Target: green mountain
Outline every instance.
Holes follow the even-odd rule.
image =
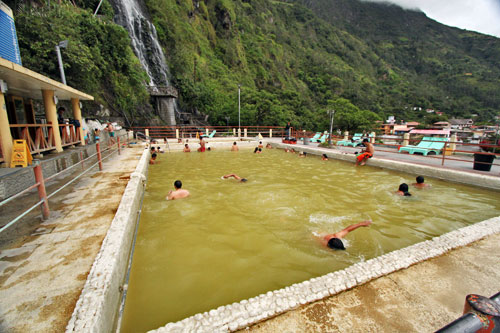
[[[451,116],[467,117],[478,113],[478,121],[491,121],[500,111],[500,66],[500,39],[441,25],[419,12],[403,10],[398,6],[349,0],[303,0],[289,1],[249,0],[144,0],[169,64],[172,84],[180,91],[179,105],[184,112],[198,111],[209,115],[208,121],[214,125],[225,125],[227,116],[230,124],[238,124],[238,84],[241,84],[241,124],[283,125],[290,119],[295,126],[311,129],[325,129],[328,122],[326,109],[337,109],[337,126],[350,129],[367,126],[374,120],[393,115],[406,120],[433,121],[417,108],[431,108]],[[68,39],[80,48],[71,50],[73,56],[65,60],[70,72],[66,75],[70,85],[95,95],[99,102],[136,123],[150,121],[151,108],[147,104],[147,93],[140,85],[147,81],[131,51],[125,30],[111,22],[112,10],[107,0],[103,2],[103,16],[94,19],[91,14],[97,5],[97,0],[79,0],[74,7],[68,4],[47,6],[24,5],[15,15],[24,66],[55,78],[59,76],[52,58],[53,47],[59,40]],[[43,23],[50,18],[52,25]]]

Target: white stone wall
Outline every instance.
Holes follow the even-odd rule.
[[[479,223],[453,231],[438,237],[362,262],[353,265],[348,268],[277,290],[268,292],[255,297],[195,315],[174,323],[170,323],[163,327],[149,332],[159,333],[174,332],[224,332],[242,329],[248,326],[298,307],[336,294],[367,282],[371,280],[408,267],[414,264],[443,254],[455,248],[469,244],[495,233],[500,233],[500,216]]]
[[[125,277],[131,245],[141,200],[145,188],[146,178],[150,155],[148,150],[144,150],[140,160],[126,187],[117,211],[89,274],[86,283],[78,300],[71,318],[66,328],[66,332],[108,332],[112,330],[120,300],[121,294],[120,288]]]

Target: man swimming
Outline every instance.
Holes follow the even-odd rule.
[[[356,167],[358,164],[362,166],[365,165],[366,161],[373,156],[374,152],[374,149],[373,144],[369,143],[369,139],[365,138],[364,140],[363,138],[363,144],[365,147],[361,152],[356,158],[356,165],[355,163]]]
[[[351,225],[340,231],[336,233],[321,236],[320,240],[323,246],[326,246],[332,249],[336,249],[345,250],[344,243],[340,240],[344,237],[350,232],[360,227],[366,227],[372,224],[372,220],[366,220],[356,224]]]
[[[168,196],[167,194],[166,200],[174,200],[188,197],[190,194],[190,192],[188,190],[182,189],[182,183],[179,179],[174,182],[174,186],[175,190],[173,190],[169,191]]]
[[[411,196],[411,194],[409,192],[409,188],[407,184],[405,183],[401,183],[398,189],[398,191],[396,191],[396,194],[402,196]]]
[[[237,176],[239,175],[233,174],[229,174],[222,176],[223,179],[227,179],[232,177],[233,178],[241,182],[246,182],[247,180],[247,179]]]
[[[269,143],[266,144],[266,149],[272,149],[273,148],[271,144]]]
[[[191,152],[189,145],[186,143],[183,149],[183,152]]]
[[[236,142],[233,142],[233,144],[231,148],[231,151],[239,151],[239,149]]]
[[[151,165],[160,163],[160,161],[156,161],[157,155],[156,153],[153,153],[151,156],[149,163],[150,165],[151,163]]]
[[[328,158],[326,154],[322,154],[322,160],[328,160]]]
[[[416,183],[414,183],[411,185],[417,188],[428,188],[432,186],[429,184],[424,183],[424,177],[422,176],[417,176],[416,179]]]

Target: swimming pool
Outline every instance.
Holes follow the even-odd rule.
[[[160,155],[161,164],[151,166],[131,275],[122,331],[146,331],[200,312],[337,270],[382,254],[500,214],[499,193],[428,179],[433,186],[431,190],[414,190],[411,198],[395,197],[393,193],[401,182],[414,182],[414,176],[370,167],[354,168],[352,164],[338,161],[323,161],[313,156],[304,159],[280,150],[265,150],[264,154],[256,155],[248,151],[232,152],[218,151],[202,154],[173,153]],[[370,217],[374,223],[370,228],[362,228],[347,236],[348,250],[336,252],[320,247],[312,235],[324,232],[335,232],[350,224]],[[181,179],[192,196],[185,200],[166,202],[164,198],[175,179]],[[233,172],[246,178],[250,181],[244,184],[231,180],[221,180],[219,176]]]

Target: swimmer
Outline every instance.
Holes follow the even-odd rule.
[[[300,152],[298,156],[301,157],[305,158],[307,156],[307,152]]]
[[[366,220],[356,224],[351,225],[344,229],[336,233],[324,235],[319,239],[322,245],[328,247],[332,249],[336,249],[345,250],[344,243],[340,240],[344,237],[350,232],[360,227],[366,227],[372,224],[372,220]]]
[[[246,182],[247,180],[247,179],[237,176],[239,175],[233,174],[228,174],[221,177],[224,179],[231,178],[231,177],[241,182]]]
[[[150,152],[152,154],[156,152],[155,147],[152,146]]]
[[[371,159],[374,153],[374,149],[373,144],[369,143],[369,139],[365,138],[364,140],[363,138],[363,144],[365,147],[361,152],[356,158],[356,166],[359,165],[364,166],[369,157]]]
[[[260,148],[256,147],[255,146],[254,153],[258,153],[258,149]]]
[[[258,149],[259,148],[263,148],[263,144],[262,141],[259,141]]]
[[[161,161],[156,161],[157,155],[158,154],[154,153],[151,156],[151,158],[149,162],[149,164],[159,164],[160,162]]]
[[[164,153],[164,151],[160,149],[160,146],[157,147],[157,152],[160,153]]]
[[[327,155],[326,154],[322,154],[322,159],[323,161],[327,161],[328,159]]]
[[[189,145],[186,143],[184,147],[183,152],[191,152]]]
[[[285,148],[284,151],[286,153],[290,152],[289,151],[288,148]]]
[[[231,151],[239,151],[239,149],[236,142],[233,142],[233,144],[231,148]]]
[[[200,149],[199,147],[197,151],[200,152],[205,152],[205,140],[204,142],[203,137],[200,137]]]
[[[273,148],[270,143],[267,143],[266,145],[266,149],[272,149]]]
[[[429,184],[424,183],[424,177],[422,176],[417,176],[416,179],[416,183],[414,183],[411,185],[417,188],[428,188],[432,186]]]
[[[397,192],[396,193],[397,195],[402,196],[411,196],[411,195],[408,191],[408,185],[405,183],[401,183],[399,187]]]
[[[190,194],[190,192],[188,190],[182,189],[182,183],[179,179],[174,182],[174,186],[175,190],[173,190],[169,191],[168,196],[167,194],[166,200],[174,200],[188,197]]]

